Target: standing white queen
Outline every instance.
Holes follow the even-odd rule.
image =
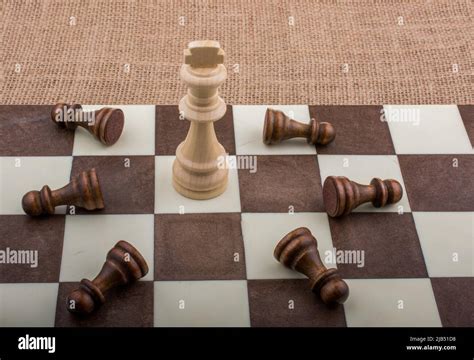
[[[213,122],[222,118],[226,111],[226,104],[218,94],[218,87],[226,80],[227,72],[223,63],[225,54],[217,41],[192,41],[184,51],[184,62],[180,71],[180,77],[188,87],[187,93],[181,100],[179,104],[180,113],[191,122],[186,139],[177,147],[175,160],[173,164],[173,187],[181,194],[189,198],[203,200],[215,197],[223,193],[227,187],[228,177],[228,169],[217,166],[220,158],[227,156],[224,148],[219,142],[215,133]]]

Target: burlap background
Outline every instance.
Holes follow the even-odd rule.
[[[50,0],[27,1],[3,1],[2,82],[0,102],[6,104],[49,104],[60,100],[84,103],[127,103],[176,104],[185,91],[177,75],[182,59],[182,51],[190,40],[207,38],[218,40],[227,53],[228,79],[222,89],[222,95],[229,104],[279,103],[324,104],[448,103],[472,103],[472,56],[469,43],[473,39],[471,0],[421,1],[316,1],[305,0],[194,1],[83,0],[79,1]],[[457,64],[459,72],[453,72],[453,64]],[[348,64],[348,72],[343,71],[344,64]]]

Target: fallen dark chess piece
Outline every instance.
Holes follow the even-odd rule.
[[[78,288],[71,292],[67,300],[67,307],[70,312],[81,314],[90,314],[106,301],[105,294],[111,289],[115,287],[132,283],[145,276],[148,272],[148,267],[144,258],[136,248],[126,241],[121,240],[107,253],[106,260],[99,274],[91,281],[87,279],[82,279]]]
[[[366,202],[372,202],[373,206],[379,208],[387,205],[396,203],[401,200],[403,193],[403,189],[401,185],[398,181],[392,179],[384,180],[377,178],[373,178],[370,185],[361,185],[342,176],[330,176],[326,178],[323,187],[323,198],[326,211],[330,217],[336,217],[349,214],[355,208]]]
[[[70,104],[58,103],[53,108],[51,112],[51,118],[58,126],[70,130],[74,130],[79,126],[84,128],[90,132],[95,138],[104,144],[110,146],[117,142],[122,133],[124,125],[124,114],[121,109],[105,107],[95,111],[88,112],[84,112],[81,105],[77,104]]]
[[[319,295],[322,301],[328,305],[333,305],[339,303],[344,303],[349,294],[349,289],[346,283],[339,275],[337,269],[333,268],[327,269],[321,261],[317,246],[317,240],[306,227],[300,227],[287,234],[277,245],[274,251],[274,257],[285,266],[306,275],[310,280],[312,291]]]
[[[263,133],[263,142],[268,145],[289,139],[299,137],[306,138],[308,143],[325,145],[333,141],[335,137],[335,131],[333,125],[327,122],[321,122],[313,118],[310,121],[308,125],[297,121],[290,118],[281,111],[268,108],[265,115]]]
[[[49,186],[45,185],[40,191],[30,191],[23,196],[22,203],[23,210],[29,215],[33,216],[46,215],[51,215],[55,213],[55,207],[61,205],[74,205],[89,210],[104,209],[104,203],[98,177],[95,168],[82,172],[77,176],[72,179],[70,183],[59,189],[55,190],[51,190]]]

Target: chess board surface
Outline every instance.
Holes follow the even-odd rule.
[[[233,160],[256,159],[256,169],[231,168],[226,193],[214,199],[201,201],[184,198],[173,189],[171,167],[177,145],[185,138],[190,123],[179,119],[178,106],[124,105],[125,127],[121,139],[113,147],[104,147],[82,128],[72,132],[57,128],[50,119],[51,106],[0,106],[0,250],[38,250],[37,268],[26,264],[0,264],[0,326],[130,326],[134,327],[205,326],[263,327],[268,326],[335,326],[339,327],[392,326],[473,326],[474,303],[473,299],[474,161],[474,106],[439,105],[421,106],[341,106],[271,105],[306,123],[312,117],[331,122],[338,132],[335,141],[327,146],[310,146],[301,138],[274,145],[264,145],[261,139],[265,105],[228,105],[226,116],[215,124],[217,136]],[[309,290],[309,282],[299,274],[284,267],[273,258],[273,248],[286,233],[301,225],[309,228],[318,241],[321,256],[334,249],[364,251],[364,264],[326,262],[328,267],[337,267],[350,288],[350,296],[344,305],[329,309]],[[92,279],[100,270],[107,252],[118,240],[127,240],[143,254],[151,270],[144,278],[129,287],[112,290],[103,306],[88,318],[78,318],[66,310],[66,297],[82,278]],[[62,207],[52,217],[32,218],[24,214],[21,205],[22,194],[47,184],[53,189],[67,184],[73,175],[93,167],[97,168],[106,206],[104,210],[90,212]],[[328,175],[342,175],[367,185],[373,177],[398,179],[405,189],[400,203],[380,209],[365,204],[344,218],[330,219],[323,210],[322,184]],[[398,117],[407,108],[416,116],[411,119]],[[89,105],[84,110],[98,109],[99,105]]]

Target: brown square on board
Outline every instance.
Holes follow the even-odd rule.
[[[326,145],[317,145],[317,152],[321,154],[372,154],[376,155],[383,154],[393,154],[395,153],[389,129],[387,123],[381,120],[383,106],[310,106],[309,109],[311,118],[315,118],[319,121],[331,123],[335,127],[336,135],[334,141]]]
[[[356,263],[345,264],[341,263],[336,264],[342,278],[417,278],[428,277],[423,255],[413,218],[410,212],[400,215],[396,213],[354,213],[340,218],[328,218],[333,241],[333,245],[336,250],[344,250],[349,251],[360,250],[364,251],[364,266],[358,267]]]
[[[249,303],[251,326],[256,327],[345,327],[346,325],[343,306],[328,307],[319,299],[318,295],[312,292],[310,288],[309,281],[305,279],[295,279],[291,280],[249,280],[248,285]]]
[[[474,146],[474,105],[458,105],[458,108],[463,122],[465,127],[472,146]]]
[[[185,140],[190,124],[187,119],[179,120],[179,111],[178,106],[170,105],[158,105],[156,108],[155,143],[156,155],[175,155],[176,149],[181,142]],[[224,147],[227,153],[233,155],[235,154],[235,145],[233,119],[232,106],[228,105],[226,113],[223,118],[213,123],[218,140]]]
[[[399,155],[398,157],[402,174],[410,205],[412,211],[474,211],[474,155],[454,155]]]
[[[67,156],[72,154],[74,137],[74,132],[59,128],[51,119],[51,106],[33,106],[29,105],[15,106],[1,105],[0,110],[0,156]]]
[[[85,316],[70,313],[67,309],[67,298],[70,293],[78,287],[79,283],[65,282],[59,284],[58,297],[56,308],[55,326],[60,327],[153,327],[153,310],[154,286],[152,281],[138,281],[138,282],[125,286],[114,288],[105,294],[106,302],[99,307],[96,311],[89,315]]]
[[[291,205],[295,212],[305,212],[324,211],[324,206],[322,200],[322,185],[316,156],[308,155],[298,155],[268,156],[258,155],[257,160],[257,171],[251,174],[248,169],[238,169],[242,212],[289,212]]]
[[[14,260],[15,251],[22,250],[37,251],[37,267],[31,267],[30,264],[10,263],[0,263],[0,283],[16,283],[55,282],[59,281],[60,270],[65,224],[65,215],[57,215],[46,217],[37,217],[33,218],[25,215],[2,215],[0,218],[0,250],[6,252],[10,249],[10,255],[7,259]],[[29,263],[33,259],[30,252]],[[28,258],[23,258],[23,260],[28,260]]]
[[[241,226],[241,215],[236,213],[221,213],[217,214],[171,214],[155,215],[155,280],[233,280],[246,278],[244,247]]]
[[[450,277],[445,277],[441,278],[431,278],[431,282],[442,324],[445,327],[474,327],[474,320],[473,316],[474,312],[474,305],[472,297],[474,290],[474,277],[458,277],[454,278]]]
[[[76,176],[81,172],[92,168],[96,169],[101,188],[105,206],[104,210],[88,211],[84,209],[76,208],[76,213],[85,214],[135,214],[154,213],[154,156],[81,156],[74,157],[71,176]]]

